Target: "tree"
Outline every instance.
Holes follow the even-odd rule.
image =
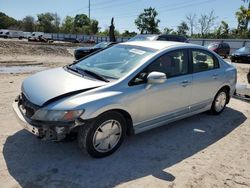
[[[247,9],[243,6],[242,5],[236,13],[235,13],[238,23],[238,30],[246,30],[248,28],[248,24],[250,19],[250,9]]]
[[[99,26],[98,28],[99,22],[97,20],[93,19],[90,21],[90,33],[93,34],[97,34],[99,30]]]
[[[214,25],[215,21],[218,18],[214,15],[214,11],[209,12],[211,13],[205,14],[201,14],[200,19],[199,17],[198,21],[200,32],[202,37],[205,37],[210,31]]]
[[[229,34],[229,30],[230,32],[229,27],[229,26],[225,21],[221,21],[221,23],[216,32],[217,37],[222,38],[228,38]]]
[[[39,14],[37,15],[38,19],[37,21],[38,23],[39,30],[47,33],[51,33],[55,31],[55,28],[53,22],[55,19],[54,14],[52,13],[47,12],[49,13],[45,13]]]
[[[126,30],[122,33],[122,37],[133,37],[137,35],[137,33],[133,31],[134,32],[128,32],[130,31]]]
[[[77,14],[74,19],[74,27],[79,27],[80,28],[84,26],[86,26],[90,24],[90,20],[87,15],[83,14]]]
[[[158,26],[160,20],[156,18],[158,14],[158,13],[154,8],[150,7],[151,8],[144,9],[144,12],[140,14],[136,20],[135,19],[135,24],[140,32],[142,33],[140,34],[151,34],[160,33]]]
[[[90,34],[90,27],[89,29],[90,24],[90,20],[87,15],[83,14],[77,14],[74,19],[74,28],[73,26],[74,33],[79,33]]]
[[[194,33],[194,28],[196,24],[196,16],[197,18],[196,14],[189,13],[191,14],[186,15],[186,19],[190,29],[190,31],[191,37]]]
[[[60,28],[60,20],[61,20],[57,13],[55,13],[54,15],[53,13],[54,19],[54,20],[53,24],[55,28],[55,31],[58,32],[59,32]]]
[[[74,18],[70,16],[66,16],[64,20],[63,21],[61,29],[62,32],[67,33],[73,33],[74,22]]]
[[[22,27],[24,31],[33,32],[35,29],[35,18],[32,16],[25,16],[27,17],[23,18],[22,23]]]
[[[0,12],[0,28],[3,29],[7,29],[11,27],[14,27],[19,26],[18,21],[13,18],[8,16],[2,12]]]
[[[189,28],[186,22],[182,21],[180,25],[178,26],[177,27],[177,33],[180,35],[187,35],[187,33],[189,30]]]
[[[248,9],[250,9],[250,0],[241,0],[245,3],[246,1],[248,4]]]
[[[174,30],[171,28],[165,27],[162,33],[165,34],[173,34]]]

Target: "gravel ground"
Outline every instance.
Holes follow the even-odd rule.
[[[127,138],[121,148],[111,156],[101,159],[94,159],[82,153],[78,149],[76,141],[66,141],[59,143],[41,141],[26,131],[19,125],[11,108],[12,101],[20,91],[22,80],[32,73],[24,73],[20,74],[0,74],[0,147],[1,151],[0,160],[0,187],[9,187],[13,188],[22,187],[32,188],[49,187],[121,187],[199,187],[250,187],[250,104],[233,98],[223,113],[217,117],[204,113],[152,130]],[[17,51],[13,50],[11,55],[0,54],[0,65],[15,65],[19,63],[41,63],[47,68],[65,65],[73,61],[73,57],[69,53],[52,55],[44,51],[39,52],[21,54]],[[237,64],[239,82],[246,82],[246,73],[250,67],[250,64]],[[62,46],[63,50],[68,51],[68,47]],[[39,51],[42,45],[36,45]],[[15,45],[20,45],[18,40]],[[37,51],[35,46],[32,51]]]

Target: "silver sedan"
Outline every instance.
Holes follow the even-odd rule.
[[[44,139],[60,140],[69,135],[77,135],[80,149],[85,150],[93,157],[104,157],[111,154],[119,148],[126,135],[136,134],[184,118],[209,110],[213,114],[221,114],[235,90],[237,76],[235,67],[228,63],[211,51],[201,46],[183,43],[156,41],[135,41],[119,44],[84,58],[70,65],[37,73],[24,80],[20,94],[13,104],[13,108],[24,127],[33,134]]]

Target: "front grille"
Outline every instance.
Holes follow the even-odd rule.
[[[39,108],[39,106],[34,104],[29,101],[23,93],[22,92],[19,102],[20,108],[26,117],[31,118]]]

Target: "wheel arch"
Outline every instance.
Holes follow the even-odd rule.
[[[128,135],[129,136],[134,134],[133,123],[132,117],[131,116],[129,112],[123,109],[119,108],[109,108],[111,109],[102,110],[104,111],[100,113],[96,113],[93,117],[89,119],[85,119],[85,121],[90,122],[94,121],[94,119],[108,112],[116,112],[122,115],[124,118],[126,122],[126,135]]]
[[[226,104],[228,104],[230,99],[230,93],[231,89],[229,85],[225,85],[221,87],[220,88],[217,93],[222,90],[226,90],[228,95],[228,98]]]

